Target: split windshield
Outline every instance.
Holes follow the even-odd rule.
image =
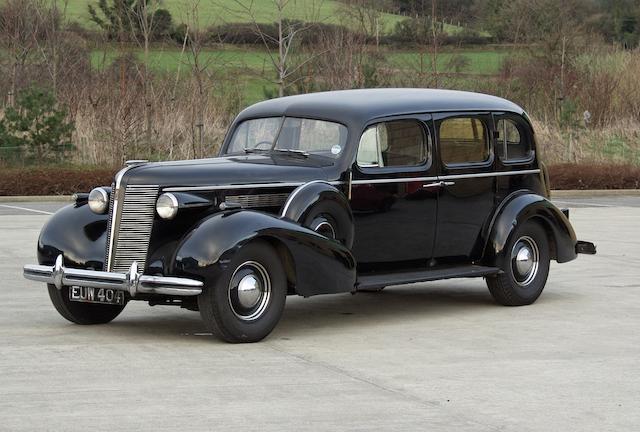
[[[338,123],[319,120],[288,117],[270,117],[243,121],[237,128],[224,154],[271,152],[302,155],[306,157],[310,155],[317,155],[337,159],[344,151],[347,138],[347,128]]]

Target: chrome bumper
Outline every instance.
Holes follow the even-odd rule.
[[[132,265],[128,274],[70,268],[64,268],[63,263],[63,255],[58,255],[54,266],[32,265],[25,265],[23,272],[26,279],[52,284],[60,289],[64,286],[75,286],[112,289],[127,292],[133,297],[137,294],[156,294],[178,296],[193,296],[198,295],[202,292],[203,282],[196,280],[184,278],[142,275],[138,270],[136,261]]]

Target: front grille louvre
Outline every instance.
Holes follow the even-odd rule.
[[[108,258],[110,254],[111,229],[113,219],[114,204],[115,194],[115,186],[116,185],[112,184],[109,203],[106,233],[105,257],[105,261],[103,267],[103,271],[108,271]]]
[[[111,271],[124,273],[128,272],[132,263],[136,260],[140,272],[145,268],[150,239],[154,221],[155,205],[159,188],[158,186],[126,186],[120,207],[115,215],[116,229],[114,233],[112,266]]]
[[[243,195],[232,195],[226,196],[225,201],[231,203],[235,203],[240,204],[242,208],[271,207],[279,207],[283,205],[290,193],[278,193],[276,194],[265,194]]]

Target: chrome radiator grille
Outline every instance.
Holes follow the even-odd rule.
[[[115,224],[113,231],[113,238],[110,242],[111,246],[108,257],[110,264],[109,271],[125,273],[129,271],[131,264],[136,261],[140,269],[144,269],[146,261],[154,218],[155,207],[159,186],[127,186],[123,195],[118,196],[113,206],[110,224]]]
[[[110,252],[111,238],[111,228],[113,220],[114,201],[115,195],[115,184],[112,184],[111,189],[108,211],[107,227],[106,231],[105,260],[103,268],[103,271],[109,271],[108,265]]]
[[[230,195],[226,196],[225,201],[227,202],[240,204],[242,208],[269,207],[279,207],[283,205],[290,193],[279,193],[277,194],[265,194],[243,195]]]

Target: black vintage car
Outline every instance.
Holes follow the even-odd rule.
[[[575,259],[578,253],[595,253],[594,244],[578,241],[565,212],[551,204],[545,168],[538,160],[533,129],[523,109],[501,98],[465,92],[417,89],[380,89],[325,92],[270,100],[250,106],[235,119],[216,159],[155,163],[132,161],[116,175],[113,185],[95,189],[53,215],[43,229],[38,242],[38,264],[24,267],[25,278],[47,283],[51,301],[62,316],[77,324],[109,323],[132,300],[148,301],[150,305],[176,305],[199,311],[208,328],[228,342],[251,342],[261,340],[273,330],[282,313],[287,295],[311,295],[382,290],[385,286],[458,277],[484,277],[495,300],[502,305],[525,305],[534,302],[543,291],[551,259],[561,263]]]

